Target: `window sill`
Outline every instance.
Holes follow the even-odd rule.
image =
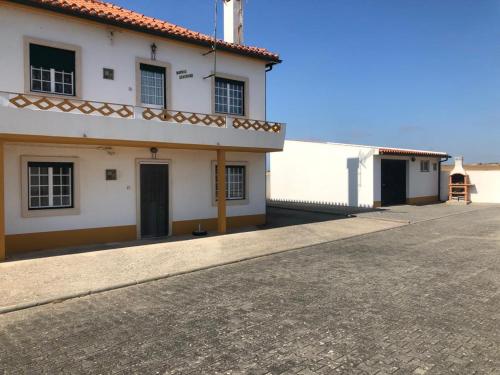
[[[35,217],[50,217],[59,216],[80,215],[80,209],[76,208],[63,208],[59,209],[55,208],[51,208],[48,209],[23,210],[22,217],[28,218]]]
[[[36,91],[32,91],[30,90],[24,95],[31,95],[35,96],[42,97],[54,98],[64,100],[64,99],[69,100],[74,99],[72,100],[78,99],[78,100],[82,99],[78,96],[74,95],[68,95],[49,93]]]
[[[249,203],[249,199],[247,198],[245,199],[241,199],[235,200],[237,199],[229,200],[231,199],[226,199],[226,206],[233,206],[248,205]],[[212,203],[213,207],[217,207],[218,201],[219,200],[214,199]]]

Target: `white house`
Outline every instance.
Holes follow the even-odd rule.
[[[225,232],[227,227],[259,224],[265,221],[265,154],[282,149],[285,133],[284,124],[266,121],[266,72],[280,62],[279,56],[262,48],[242,46],[241,0],[225,1],[226,40],[218,40],[215,49],[212,37],[113,5],[93,0],[9,0],[0,2],[0,195],[0,260],[16,252],[189,233],[200,224],[206,229]]]
[[[286,140],[283,152],[270,154],[270,177],[268,198],[275,201],[302,203],[317,203],[331,205],[369,208],[397,204],[424,204],[438,201],[440,188],[439,172],[441,163],[449,157],[445,152],[439,152],[333,143],[310,142]]]

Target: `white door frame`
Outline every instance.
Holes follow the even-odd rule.
[[[172,161],[169,159],[136,159],[136,223],[137,239],[141,239],[141,206],[140,199],[141,195],[140,182],[140,166],[147,164],[162,164],[168,166],[168,231],[167,237],[172,235],[172,214],[173,210],[172,203],[173,202],[172,195]]]

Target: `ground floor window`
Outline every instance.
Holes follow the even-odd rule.
[[[226,200],[242,200],[246,199],[246,167],[242,165],[226,165]],[[215,196],[217,200],[218,188],[218,179],[217,166],[215,166]]]
[[[79,158],[73,156],[69,157],[39,156],[21,155],[21,208],[23,217],[36,217],[70,215],[76,215],[80,214],[79,183]]]
[[[28,162],[28,207],[30,210],[54,208],[69,208],[73,207],[73,173],[74,167],[73,163],[43,162]]]
[[[429,172],[430,170],[430,161],[428,160],[421,160],[420,163],[420,171],[423,172]]]

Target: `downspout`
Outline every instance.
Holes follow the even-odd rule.
[[[264,97],[265,103],[264,116],[264,120],[267,121],[267,73],[273,70],[273,68],[276,63],[268,63],[267,65],[266,63],[265,76],[265,88]],[[266,153],[265,159],[264,161],[265,183],[265,196],[266,204],[265,208],[266,210],[265,214],[266,218],[266,225],[267,223],[267,201],[268,185],[267,181],[268,179],[267,168],[269,157],[269,153]],[[269,174],[269,179],[270,177],[270,172]]]
[[[441,197],[441,169],[442,163],[448,161],[451,156],[447,154],[444,160],[440,158],[439,162],[438,163],[438,201],[442,202]]]

